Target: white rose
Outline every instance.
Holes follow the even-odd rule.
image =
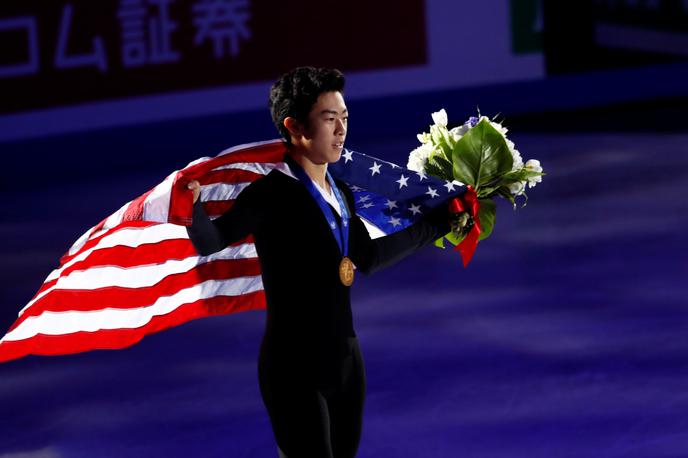
[[[447,127],[448,121],[447,112],[443,109],[440,110],[440,111],[432,113],[432,118],[435,125],[443,127]]]

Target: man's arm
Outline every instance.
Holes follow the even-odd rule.
[[[202,205],[201,200],[197,199],[194,203],[192,225],[186,227],[187,233],[197,252],[202,256],[206,256],[226,248],[230,244],[242,239],[249,235],[259,223],[261,213],[254,203],[252,186],[250,185],[240,193],[229,210],[214,220],[210,220]]]
[[[451,229],[449,222],[448,204],[441,205],[427,214],[417,222],[402,230],[376,239],[372,239],[360,218],[355,213],[355,206],[353,196],[349,189],[345,187],[344,192],[352,214],[350,225],[350,251],[351,259],[359,270],[366,274],[370,274],[389,266],[397,262],[426,245],[447,234]]]

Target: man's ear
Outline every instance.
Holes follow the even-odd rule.
[[[286,117],[283,122],[283,124],[290,133],[291,136],[298,138],[304,135],[304,127],[302,123],[295,118],[291,117]]]

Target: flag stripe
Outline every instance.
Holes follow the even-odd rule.
[[[32,307],[49,294],[58,290],[77,290],[81,292],[108,287],[120,287],[137,288],[151,286],[161,280],[163,276],[188,271],[202,260],[207,261],[226,259],[255,258],[257,256],[254,244],[243,244],[236,246],[230,246],[221,251],[205,257],[196,256],[179,260],[173,260],[158,264],[126,269],[108,266],[89,269],[85,271],[77,271],[68,276],[63,276],[50,288],[44,291],[30,302],[25,309]]]
[[[169,314],[154,316],[143,326],[133,329],[100,329],[96,332],[79,332],[63,335],[52,335],[38,334],[29,339],[10,341],[0,341],[0,362],[10,361],[30,354],[43,355],[59,355],[76,353],[96,349],[121,349],[135,344],[148,334],[161,331],[184,323],[194,319],[243,311],[263,309],[265,301],[263,290],[236,297],[217,296],[182,305]]]
[[[56,290],[26,311],[15,323],[10,332],[28,318],[47,312],[87,311],[101,308],[134,309],[153,304],[158,297],[171,296],[186,288],[198,283],[200,278],[218,280],[231,280],[247,276],[257,276],[261,274],[258,258],[250,259],[222,260],[211,261],[200,265],[194,269],[187,272],[169,275],[155,285],[133,289],[124,287],[108,287],[85,291],[81,290]]]
[[[98,244],[100,240],[107,236],[122,230],[135,229],[143,229],[147,227],[160,225],[160,222],[150,221],[132,221],[130,222],[125,222],[120,225],[105,232],[103,232],[89,239],[79,246],[70,251],[60,259],[60,265],[67,263],[76,257],[82,252]],[[81,236],[79,240],[72,246],[74,247],[84,238],[88,237],[88,233]]]
[[[54,335],[67,334],[83,331],[94,332],[103,329],[129,329],[138,328],[145,325],[155,316],[168,314],[182,305],[199,299],[207,299],[214,296],[238,296],[248,293],[262,290],[262,281],[260,275],[235,278],[231,282],[214,280],[209,280],[181,290],[170,296],[159,297],[153,304],[143,307],[128,309],[114,309],[110,308],[88,311],[44,312],[40,315],[27,318],[24,322],[12,331],[5,335],[2,341],[11,341],[27,339],[40,334]]]

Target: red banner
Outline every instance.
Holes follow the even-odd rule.
[[[286,70],[301,65],[328,66],[347,71],[401,67],[427,63],[424,0],[407,0],[402,5],[393,0],[332,2],[319,0],[304,0],[297,3],[260,0],[79,0],[47,2],[4,0],[0,4],[0,72],[0,114],[90,101],[219,86],[256,81],[270,81]]]

